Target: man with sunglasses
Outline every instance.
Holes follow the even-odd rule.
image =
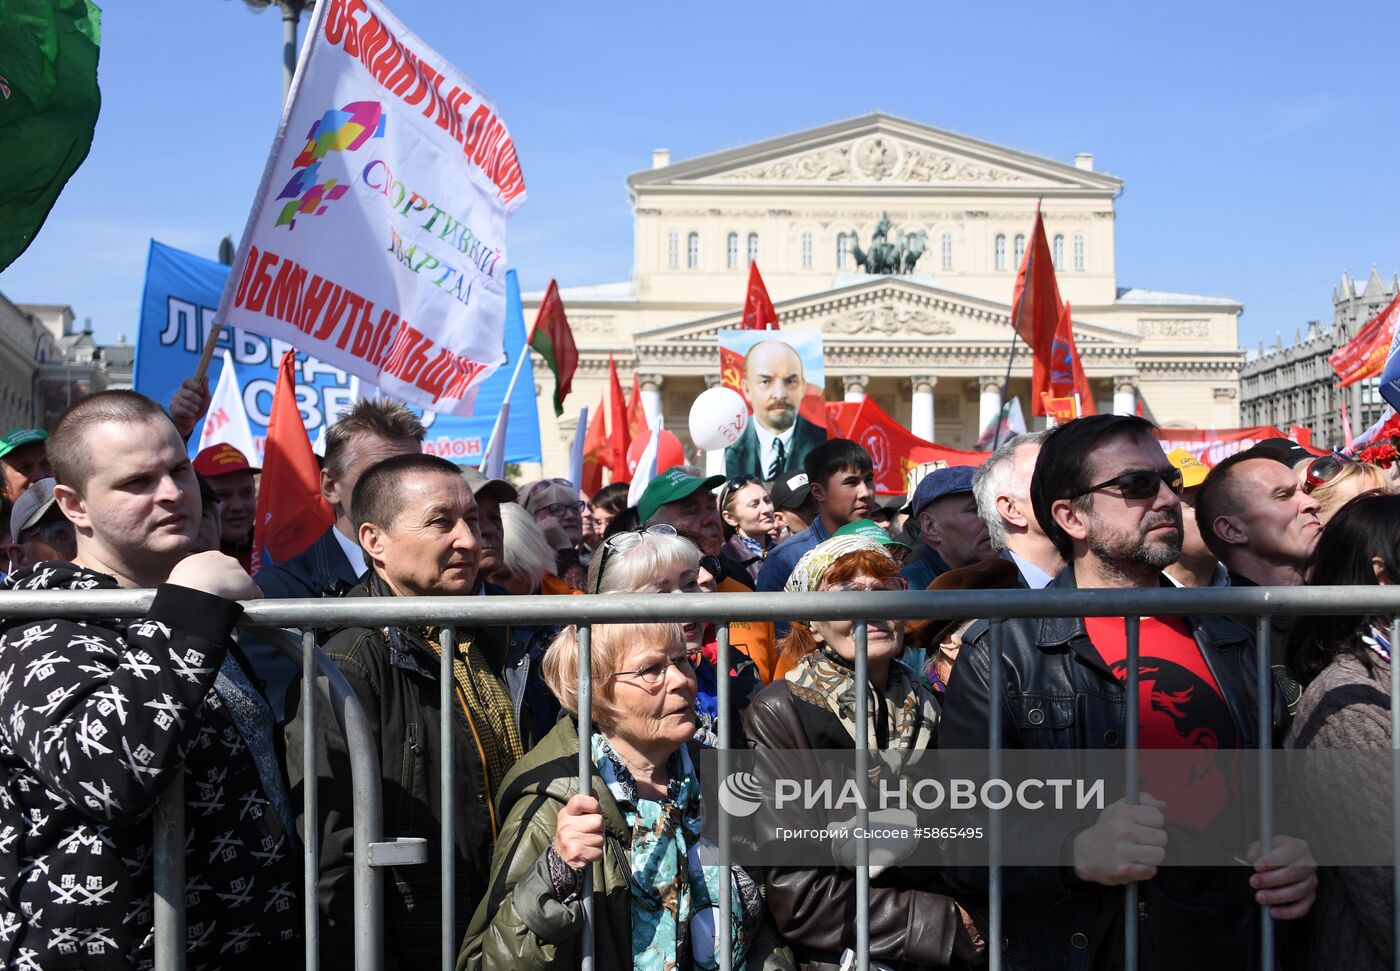
[[[1305,842],[1278,836],[1267,855],[1239,845],[1237,855],[1251,860],[1251,870],[1160,868],[1168,844],[1187,828],[1181,816],[1201,801],[1199,789],[1179,788],[1172,791],[1145,791],[1139,805],[1114,801],[1089,828],[1076,831],[1050,817],[1006,822],[1005,846],[1050,847],[1050,866],[1005,868],[1007,950],[1050,966],[1086,969],[1109,955],[1123,934],[1121,885],[1138,882],[1146,966],[1166,968],[1200,960],[1197,942],[1209,940],[1220,966],[1249,967],[1260,903],[1270,905],[1275,920],[1297,919],[1311,909],[1316,873]],[[940,748],[982,749],[990,746],[988,716],[994,703],[1002,706],[1003,748],[1065,750],[1120,748],[1125,737],[1126,630],[1122,618],[1020,618],[974,624],[963,637],[963,648],[949,680],[940,729]],[[1149,422],[1133,416],[1100,415],[1068,422],[1046,436],[1030,485],[1033,512],[1068,564],[1045,590],[1155,588],[1167,584],[1161,572],[1181,552],[1181,472],[1165,457]],[[1143,748],[1222,750],[1271,747],[1287,726],[1276,697],[1274,738],[1256,738],[1255,654],[1249,630],[1216,617],[1142,618],[1139,643],[1143,693],[1139,729]],[[987,890],[986,869],[960,868],[955,876],[969,894]],[[1002,654],[1002,684],[989,684],[990,650]]]

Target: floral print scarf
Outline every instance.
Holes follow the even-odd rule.
[[[592,738],[592,759],[632,831],[629,849],[633,967],[639,971],[668,971],[693,968],[711,971],[719,966],[714,944],[718,925],[715,908],[719,887],[718,849],[701,835],[705,821],[705,809],[695,771],[685,747],[678,749],[668,764],[668,792],[662,802],[639,797],[633,775],[603,736],[595,732]],[[731,881],[733,944],[733,967],[742,967],[749,939],[745,902],[741,895],[740,880]]]
[[[890,663],[887,686],[881,693],[872,685],[866,688],[868,746],[873,750],[914,750],[936,747],[939,706],[930,690],[915,680],[902,664]],[[856,739],[853,665],[823,643],[818,648],[801,658],[785,676],[791,692],[796,698],[828,711],[838,719],[852,740]],[[886,737],[882,745],[878,737],[882,734]]]

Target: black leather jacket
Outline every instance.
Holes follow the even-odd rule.
[[[998,644],[1003,658],[1003,749],[1121,749],[1124,738],[1125,705],[1123,689],[1090,642],[1082,617],[979,621],[965,633],[945,697],[939,744],[942,749],[987,749],[990,704],[989,650]],[[1007,967],[1084,969],[1116,965],[1116,960],[1095,952],[1122,946],[1116,916],[1122,912],[1123,891],[1080,880],[1073,871],[1068,848],[1074,832],[1049,834],[1041,824],[1033,830],[1008,824],[1003,836],[1011,858],[1016,840],[1059,846],[1060,866],[1007,868],[1003,870],[1006,897],[1004,939]],[[1226,702],[1242,748],[1257,748],[1256,655],[1253,633],[1227,618],[1185,617],[1186,622]],[[1198,916],[1182,914],[1154,894],[1152,883],[1143,884],[1140,931],[1147,968],[1150,941],[1198,940]],[[1211,895],[1232,905],[1213,909],[1239,915],[1239,924],[1227,936],[1243,949],[1242,960],[1249,966],[1257,909],[1250,901],[1247,883],[1236,888],[1238,874],[1222,874],[1220,886],[1210,887]],[[986,893],[987,869],[962,868],[949,876],[956,890],[969,894]],[[1274,734],[1267,744],[1276,748],[1287,730],[1286,708],[1276,686],[1273,704]],[[1073,568],[1066,568],[1045,590],[1075,588]]]

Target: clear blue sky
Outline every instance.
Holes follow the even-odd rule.
[[[630,274],[632,239],[624,176],[650,166],[650,149],[667,146],[678,160],[879,110],[1062,161],[1091,151],[1099,168],[1125,179],[1117,228],[1118,284],[1234,297],[1246,305],[1240,336],[1245,346],[1331,314],[1330,293],[1343,269],[1363,278],[1375,263],[1386,278],[1400,268],[1395,161],[1399,154],[1393,48],[1400,8],[1394,3],[923,3],[477,3],[460,0],[389,0],[391,10],[495,98],[519,148],[530,196],[510,226],[510,255],[526,289],[622,280]],[[69,184],[33,247],[0,277],[0,291],[16,302],[69,303],[106,341],[135,330],[149,237],[212,257],[222,236],[241,231],[281,109],[280,20],[275,9],[254,15],[241,0],[98,0],[106,7],[100,77],[104,101],[91,155]]]

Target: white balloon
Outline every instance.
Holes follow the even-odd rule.
[[[693,402],[689,415],[689,428],[691,439],[699,449],[707,451],[721,449],[737,442],[749,420],[748,408],[742,396],[731,388],[715,387],[702,392]]]

